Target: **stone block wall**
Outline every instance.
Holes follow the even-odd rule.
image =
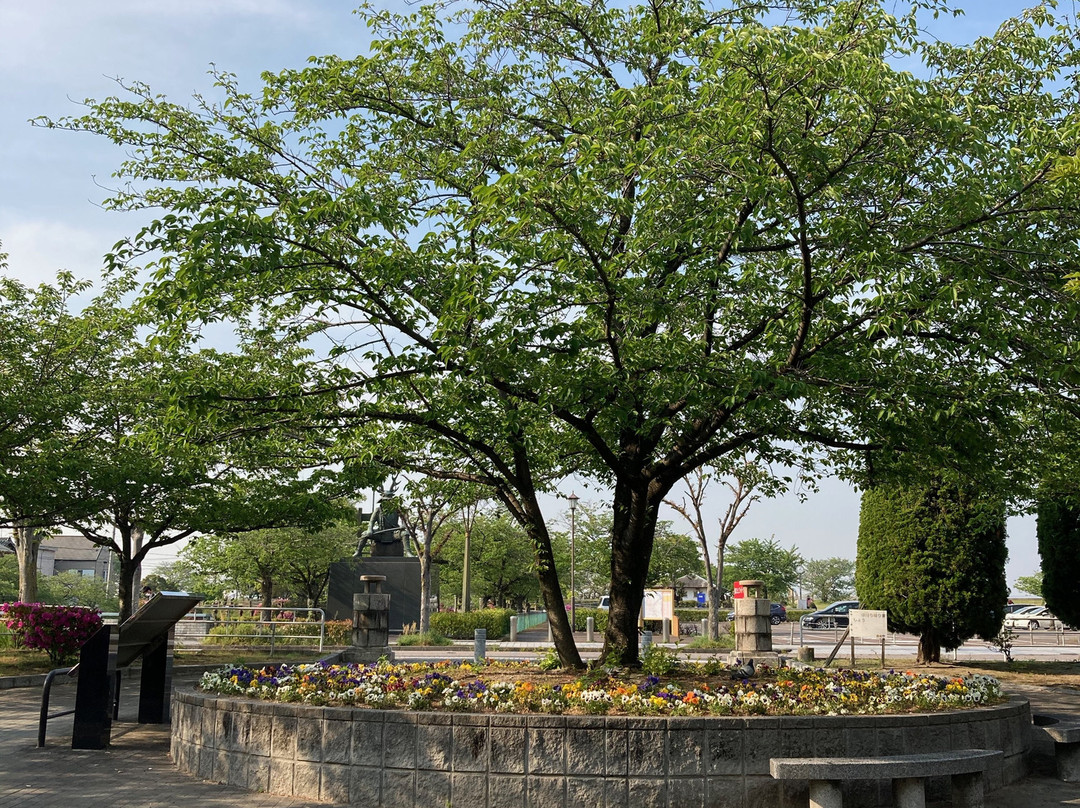
[[[1024,754],[1029,745],[1030,713],[1026,700],[963,712],[892,716],[702,718],[657,718],[437,713],[297,706],[177,691],[173,700],[172,755],[178,768],[198,777],[261,791],[337,803],[394,808],[461,806],[468,808],[703,808],[806,807],[806,784],[775,782],[769,775],[769,757],[894,754],[964,748],[1002,749],[1004,766],[987,777],[991,790],[1025,775]],[[850,796],[863,804],[890,805],[890,784],[874,781],[853,784]],[[947,799],[948,781],[930,781],[927,799]]]

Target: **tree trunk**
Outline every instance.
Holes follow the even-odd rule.
[[[141,598],[142,582],[141,566],[142,556],[142,548],[145,535],[143,528],[133,524],[131,531],[131,557],[139,560],[135,567],[131,585],[132,591],[136,596]]]
[[[430,630],[430,610],[431,570],[432,566],[431,559],[430,535],[427,536],[419,558],[420,564],[420,601],[419,632],[426,635]]]
[[[269,568],[260,569],[260,601],[263,608],[262,613],[262,620],[269,621],[273,619],[273,614],[272,610],[273,602],[273,571]]]
[[[13,543],[15,547],[18,566],[19,594],[19,601],[26,603],[33,603],[38,601],[38,560],[41,541],[46,535],[42,529],[28,526],[16,526],[13,532]]]
[[[538,582],[550,625],[556,651],[563,667],[578,669],[585,667],[576,645],[563,598],[547,526],[535,494],[524,444],[519,442],[515,446],[515,466],[521,475],[514,487],[515,495],[496,490],[496,494],[514,517],[525,529],[533,545],[537,567]]]
[[[637,627],[654,540],[659,506],[663,499],[663,493],[658,490],[650,491],[647,483],[635,487],[621,480],[616,483],[614,497],[610,605],[602,655],[603,659],[618,658],[623,665],[634,666],[639,665],[639,641]]]
[[[134,589],[134,581],[137,575],[139,563],[121,554],[118,558],[119,573],[118,588],[119,610],[118,622],[121,624],[130,617],[134,610],[134,605],[137,600],[137,593]]]
[[[466,612],[470,611],[471,605],[471,571],[470,566],[471,544],[471,534],[472,530],[471,525],[467,524],[464,533],[464,545],[462,579],[462,602],[463,606],[462,610]]]
[[[532,497],[514,508],[514,503],[503,500],[526,530],[533,544],[537,565],[539,585],[551,630],[556,651],[563,667],[579,669],[586,667],[575,644],[556,568],[550,539],[543,516],[536,499]]]
[[[940,658],[941,647],[933,632],[926,632],[920,635],[916,664],[921,664],[940,663]]]

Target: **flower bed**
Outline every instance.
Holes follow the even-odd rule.
[[[1004,700],[998,681],[986,676],[950,678],[896,671],[882,672],[813,669],[762,671],[752,679],[731,679],[731,672],[715,663],[682,666],[668,677],[615,675],[604,671],[584,677],[547,676],[531,665],[492,663],[477,667],[470,664],[393,664],[381,662],[369,665],[303,664],[254,667],[236,666],[205,674],[200,685],[204,691],[271,701],[326,705],[466,712],[535,713],[579,715],[698,716],[803,715],[861,715],[934,711],[995,704]]]

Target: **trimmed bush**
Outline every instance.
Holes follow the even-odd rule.
[[[326,644],[333,646],[347,646],[351,644],[351,638],[352,626],[351,621],[347,620],[326,621],[325,638]]]
[[[595,628],[597,632],[602,632],[606,631],[608,619],[608,611],[604,610],[589,608],[582,608],[578,607],[575,611],[575,623],[574,630],[584,632],[586,628],[588,617],[593,617],[595,622]]]
[[[210,628],[206,640],[207,644],[224,645],[269,645],[271,641],[271,625],[253,620],[216,625]],[[274,645],[286,646],[318,646],[319,623],[315,622],[299,622],[272,625]],[[331,642],[329,638],[329,624],[325,642],[332,645],[348,645],[350,641],[351,624],[346,621],[336,621],[345,624],[348,628],[345,632],[346,639],[341,642]]]
[[[488,639],[496,639],[509,635],[510,617],[516,613],[508,609],[484,609],[470,612],[433,612],[430,617],[430,630],[452,639],[473,639],[475,629],[480,628],[486,629]]]

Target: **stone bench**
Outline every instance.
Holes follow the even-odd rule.
[[[810,781],[809,800],[810,808],[842,808],[841,782],[853,780],[893,780],[897,808],[925,808],[925,778],[950,776],[952,780],[952,805],[956,808],[978,808],[984,805],[983,774],[993,765],[1002,765],[1003,752],[994,750],[965,749],[946,752],[860,758],[855,757],[807,758],[770,758],[770,772],[773,778],[780,780],[806,780]]]
[[[1036,729],[1040,730],[1055,742],[1055,760],[1059,778],[1065,782],[1080,782],[1080,722],[1063,721],[1047,716],[1037,715],[1033,717]]]

